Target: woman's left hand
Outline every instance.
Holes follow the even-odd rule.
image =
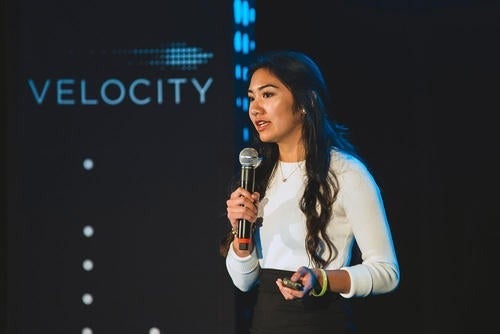
[[[282,294],[286,300],[291,300],[303,297],[310,294],[311,290],[317,286],[318,282],[316,274],[313,269],[312,269],[303,266],[297,269],[297,270],[290,278],[292,281],[301,283],[303,287],[302,290],[297,290],[284,286],[281,278],[277,279],[276,283]]]

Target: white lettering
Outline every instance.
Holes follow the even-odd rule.
[[[187,82],[187,79],[183,78],[179,78],[175,79],[168,79],[167,81],[168,83],[172,83],[174,86],[174,98],[175,104],[179,104],[181,102],[180,89],[180,84],[183,84]]]
[[[146,86],[150,86],[150,81],[145,79],[138,79],[133,81],[129,88],[129,95],[132,101],[133,102],[138,105],[143,105],[148,104],[151,100],[150,96],[143,99],[141,99],[137,98],[135,91],[136,86],[141,84]]]
[[[199,83],[196,79],[197,78],[192,78],[191,81],[193,85],[197,90],[199,92],[200,98],[200,104],[204,104],[205,102],[205,94],[209,87],[210,87],[213,80],[212,78],[209,78],[205,84],[204,87],[201,87]]]
[[[203,81],[196,78],[160,78],[153,80],[146,78],[136,78],[129,83],[117,78],[109,78],[100,83],[92,83],[85,79],[69,78],[54,79],[55,83],[54,88],[51,84],[51,79],[45,79],[39,87],[32,78],[27,80],[28,86],[36,104],[41,105],[50,101],[50,99],[54,99],[57,105],[74,105],[79,104],[83,106],[93,106],[101,104],[115,106],[124,103],[128,101],[135,105],[142,106],[149,105],[154,102],[158,105],[162,105],[168,103],[172,103],[177,105],[181,104],[186,95],[191,97],[193,93],[197,95],[199,104],[205,104],[207,99],[207,92],[212,85],[213,81],[212,76]],[[79,90],[74,88],[79,84]]]
[[[97,105],[98,103],[99,102],[95,99],[87,99],[86,94],[86,80],[81,80],[80,87],[81,97],[81,101],[83,105]]]
[[[116,105],[120,103],[124,100],[126,92],[126,91],[125,87],[123,83],[117,79],[107,79],[103,84],[101,88],[101,97],[105,103],[109,104],[110,105]],[[106,91],[108,87],[109,86],[113,84],[118,88],[119,93],[117,98],[113,100],[113,99],[109,98]]]
[[[34,81],[31,79],[29,79],[28,82],[30,88],[36,101],[38,105],[42,104],[45,98],[45,96],[50,85],[50,79],[47,79],[45,82],[41,93],[40,94],[36,88]]]
[[[76,100],[72,99],[64,99],[64,95],[73,95],[74,93],[74,89],[70,88],[66,89],[62,88],[66,85],[74,85],[75,80],[73,79],[58,79],[57,82],[57,103],[61,105],[74,105]]]

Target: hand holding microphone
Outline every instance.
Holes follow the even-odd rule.
[[[258,152],[253,148],[244,148],[239,155],[239,160],[242,167],[241,172],[241,187],[247,190],[251,193],[255,192],[254,191],[255,179],[255,170],[260,164],[261,160],[258,155]],[[248,250],[250,241],[251,233],[251,223],[244,219],[239,219],[238,224],[238,228],[236,237],[239,239],[239,250]]]

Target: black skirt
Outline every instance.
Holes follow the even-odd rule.
[[[275,282],[277,278],[290,277],[293,272],[280,270],[262,269],[261,271],[257,294],[257,298],[254,309],[250,329],[250,334],[314,334],[329,333],[340,334],[355,333],[351,310],[347,300],[336,293],[328,292],[323,297],[306,296],[301,299],[285,300]]]

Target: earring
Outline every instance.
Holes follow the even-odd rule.
[[[305,115],[307,114],[307,111],[304,109],[302,109],[301,112],[304,116]]]

